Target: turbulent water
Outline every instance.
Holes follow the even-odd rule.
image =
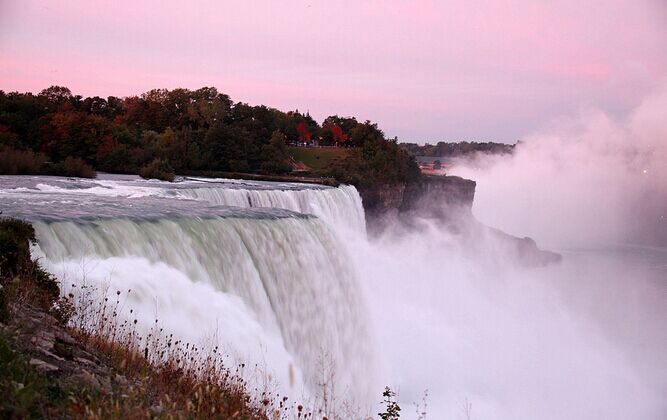
[[[101,291],[111,296],[121,290],[123,315],[138,318],[140,327],[148,331],[157,317],[164,328],[187,340],[221,346],[237,362],[245,362],[252,368],[245,374],[257,384],[270,378],[294,399],[315,397],[325,370],[334,371],[340,400],[351,398],[366,412],[375,413],[383,386],[389,385],[398,391],[403,418],[418,418],[416,408],[428,388],[427,419],[663,419],[667,413],[667,256],[666,249],[617,246],[558,250],[564,255],[562,264],[530,269],[507,258],[497,238],[477,237],[464,239],[428,220],[418,225],[416,231],[390,230],[375,240],[366,239],[363,207],[355,189],[242,181],[189,179],[173,184],[140,180],[134,177],[106,176],[93,180],[35,177],[0,177],[0,211],[35,222],[39,245],[32,251],[67,285],[105,285]]]
[[[364,214],[359,195],[354,187],[344,185],[337,188],[271,189],[249,189],[241,188],[237,189],[221,188],[185,188],[178,191],[178,196],[191,198],[225,206],[232,206],[246,208],[275,208],[286,209],[305,214],[313,214],[341,230],[349,229],[358,232],[365,232],[365,223]]]

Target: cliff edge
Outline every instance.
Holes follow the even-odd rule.
[[[485,252],[479,244],[492,240],[501,244],[507,258],[515,261],[524,266],[542,266],[561,261],[561,256],[556,253],[539,249],[535,241],[529,237],[519,238],[483,224],[476,219],[472,213],[476,182],[456,176],[423,176],[416,182],[385,185],[359,189],[366,215],[368,229],[370,236],[378,236],[391,226],[397,223],[403,226],[414,227],[420,221],[427,221],[439,224],[450,233],[461,237],[463,243],[473,252]]]

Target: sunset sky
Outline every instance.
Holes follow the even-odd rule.
[[[80,95],[125,96],[156,88],[215,86],[236,101],[268,105],[284,110],[308,111],[319,121],[332,113],[377,121],[388,135],[404,141],[472,140],[512,142],[556,118],[592,106],[621,116],[667,81],[667,4],[666,0],[542,1],[378,1],[370,0],[340,1],[302,0],[260,1],[64,1],[0,0],[0,90],[37,92],[53,84],[65,85]]]

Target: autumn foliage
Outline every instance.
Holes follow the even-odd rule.
[[[332,140],[337,144],[345,144],[349,138],[348,134],[344,133],[342,128],[336,124],[329,122],[325,122],[322,128],[324,132],[330,132]]]
[[[311,134],[306,126],[306,125],[303,121],[298,123],[297,122],[296,128],[297,134],[298,132],[298,138],[300,142],[305,142],[309,143],[311,140]]]
[[[318,171],[315,175],[334,177],[342,181],[357,183],[373,179],[380,183],[408,181],[416,166],[413,159],[399,149],[395,140],[387,140],[377,125],[368,121],[360,123],[353,117],[328,116],[320,126],[309,114],[296,111],[285,112],[262,105],[252,106],[241,102],[235,103],[226,95],[211,87],[196,89],[155,89],[140,95],[122,98],[80,97],[65,87],[53,86],[37,94],[0,91],[0,174],[54,174],[70,176],[95,176],[95,171],[134,174],[172,180],[177,173],[231,172],[238,173],[283,174],[291,172],[294,161],[286,145],[306,144],[310,146],[346,147],[359,150],[349,154],[350,158]]]

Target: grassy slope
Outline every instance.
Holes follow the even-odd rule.
[[[324,169],[334,162],[345,158],[349,152],[349,149],[339,148],[317,148],[295,147],[290,147],[289,152],[295,160],[302,162],[313,170],[316,171]]]

